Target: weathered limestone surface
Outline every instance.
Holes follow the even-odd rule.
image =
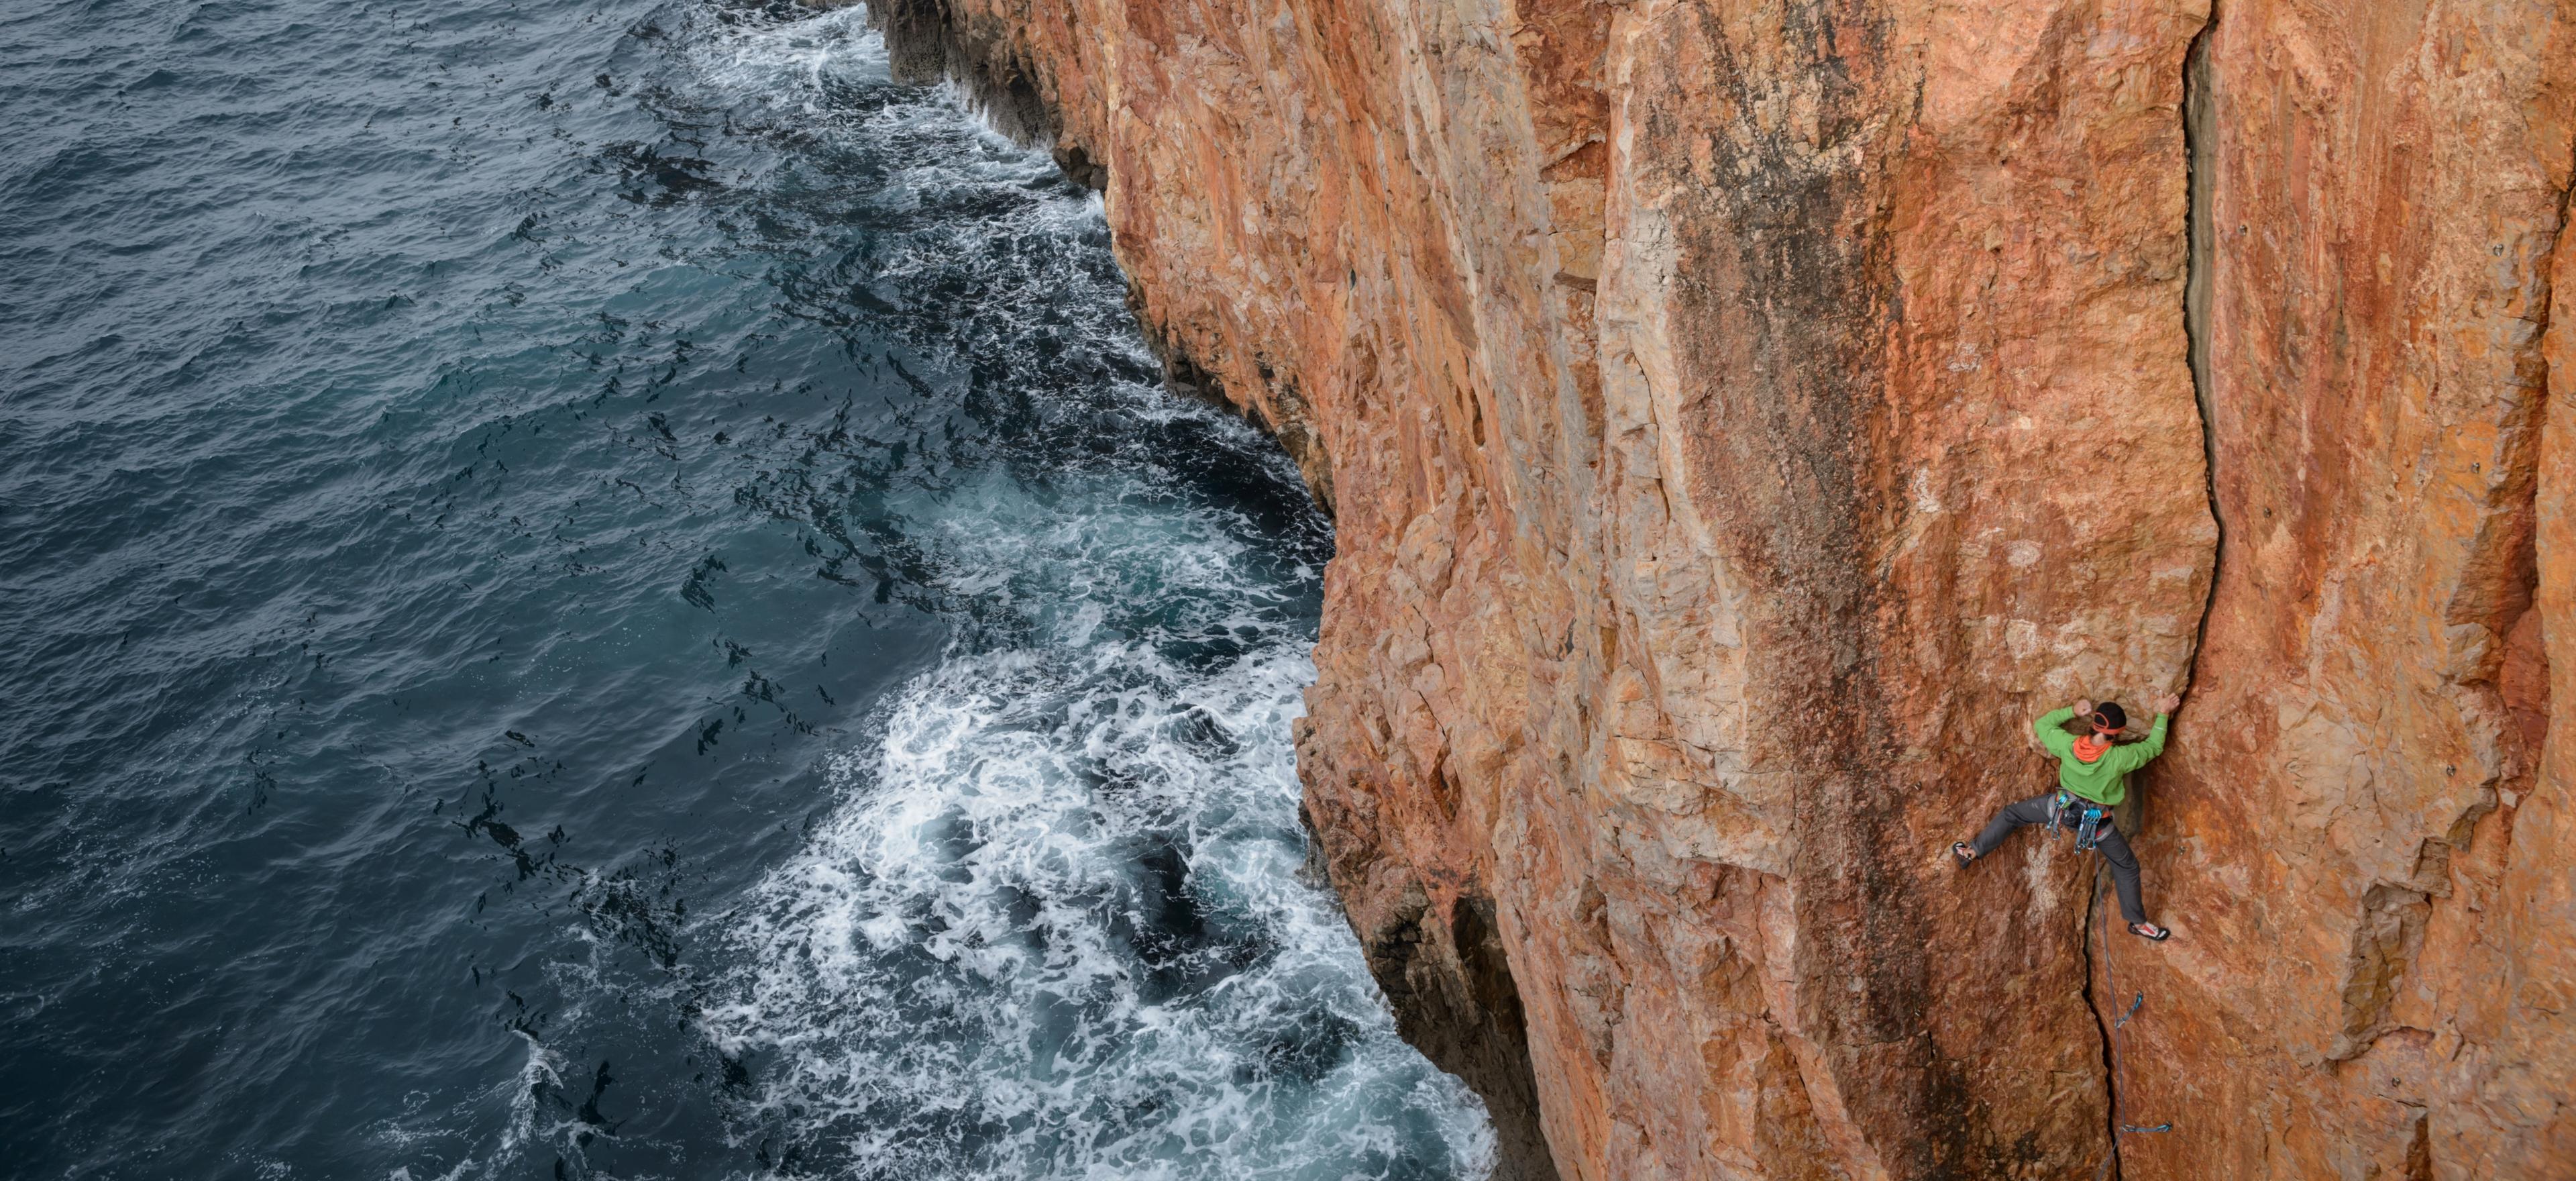
[[[2567,519],[2576,326],[2549,319],[2553,277],[2576,283],[2576,251],[2555,251],[2576,145],[2576,0],[2220,0],[1848,0],[899,0],[879,7],[906,69],[958,72],[1103,195],[1140,314],[1183,380],[1230,399],[1280,434],[1338,520],[1318,672],[1298,747],[1319,854],[1410,1037],[1487,1097],[1511,1179],[2092,1177],[2113,1148],[2108,1021],[2142,988],[2150,1002],[2120,1033],[2122,1115],[2177,1131],[2120,1138],[2126,1177],[2547,1177],[2576,1175],[2572,777],[2547,635],[2576,635],[2576,523]],[[2101,934],[2092,863],[2030,835],[1962,875],[1938,851],[2048,776],[2024,741],[2029,717],[2081,695],[2139,701],[2197,680],[2167,760],[2140,783],[2150,906],[2182,932],[2161,947]]]
[[[2154,1015],[2128,1029],[2126,1098],[2133,1119],[2179,1121],[2183,1131],[2123,1143],[2129,1176],[2576,1178],[2576,910],[2570,898],[2576,730],[2552,725],[2575,701],[2560,651],[2576,636],[2568,396],[2576,393],[2576,315],[2551,316],[2553,288],[2576,300],[2576,247],[2559,247],[2576,144],[2576,4],[2493,0],[2223,0],[2193,104],[2205,178],[2205,375],[2223,549],[2192,700],[2167,765],[2151,778],[2141,854],[2177,938],[2160,949],[2116,948],[2123,989],[2144,988]]]

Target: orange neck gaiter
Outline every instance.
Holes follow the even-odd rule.
[[[2085,735],[2077,738],[2072,745],[2074,755],[2081,762],[2088,764],[2096,762],[2113,743],[2112,737],[2099,735]]]

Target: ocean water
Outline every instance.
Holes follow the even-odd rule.
[[[1168,398],[1126,312],[1097,199],[981,126],[947,90],[893,84],[860,13],[638,0],[386,3],[21,0],[0,19],[0,704],[0,1176],[36,1178],[1477,1178],[1492,1142],[1475,1099],[1400,1042],[1332,900],[1295,877],[1304,851],[1286,731],[1307,678],[1329,534],[1274,446],[1224,413]]]

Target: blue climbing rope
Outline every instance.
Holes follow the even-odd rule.
[[[2122,1096],[2127,1090],[2122,1030],[2144,1005],[2141,991],[2134,994],[2131,1004],[2113,1020],[2110,1038],[2113,1077],[2111,1098],[2114,1129],[2113,1141],[2096,1171],[2095,1181],[2103,1181],[2118,1153],[2117,1139],[2120,1135],[2162,1133],[2174,1130],[2170,1122],[2153,1125],[2135,1125],[2125,1122]],[[2116,1005],[2117,988],[2108,937],[2111,919],[2106,909],[2101,932],[2102,961],[2106,993]],[[2104,875],[2097,868],[2092,895],[2092,907],[2099,909]]]

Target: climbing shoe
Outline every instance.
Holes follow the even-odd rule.
[[[1976,854],[1972,847],[1965,842],[1954,842],[1950,847],[1950,854],[1957,867],[1964,868],[1975,859]]]
[[[2132,933],[2152,941],[2163,941],[2171,935],[2171,930],[2150,922],[2129,923],[2129,928]]]

